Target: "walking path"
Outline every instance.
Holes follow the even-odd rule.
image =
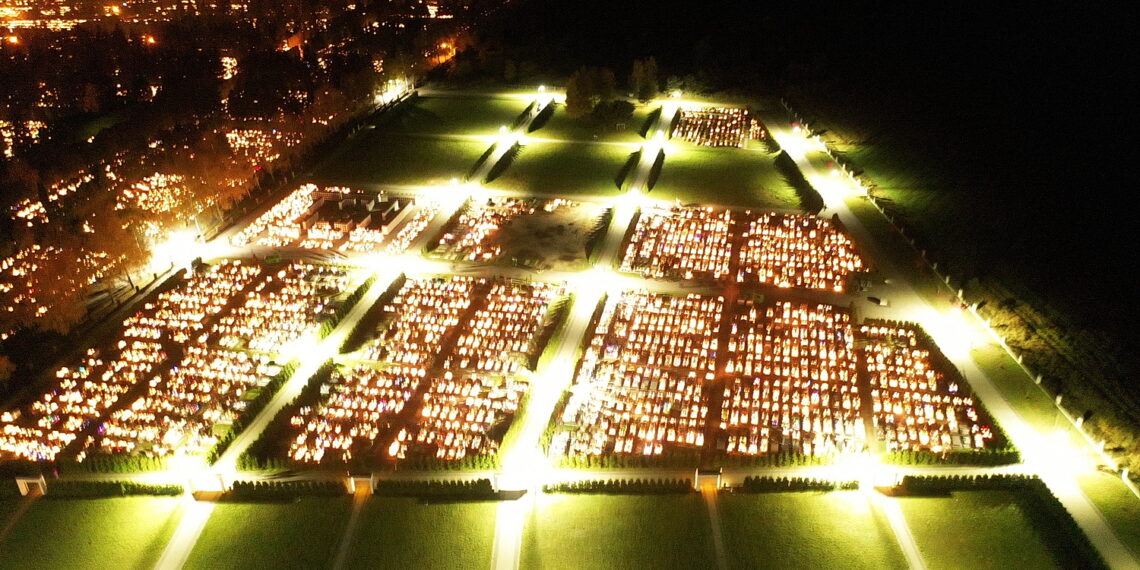
[[[891,528],[898,544],[906,559],[911,570],[925,570],[925,564],[899,504],[897,500],[883,495],[877,492],[871,491],[868,498],[873,507],[883,513]]]
[[[702,486],[701,493],[704,500],[709,517],[717,566],[718,570],[728,570],[727,558],[718,506],[718,490],[714,485]]]
[[[351,547],[355,539],[357,529],[365,505],[371,496],[372,488],[361,485],[356,488],[353,499],[352,511],[345,529],[332,566],[333,570],[342,570],[347,562]]]
[[[185,499],[186,504],[177,528],[159,560],[156,564],[156,570],[178,570],[182,568],[188,559],[202,531],[206,525],[216,504],[211,501],[198,501],[188,495]]]

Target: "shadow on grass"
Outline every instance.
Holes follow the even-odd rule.
[[[483,181],[483,183],[489,183],[495,180],[507,170],[520,152],[521,146],[516,142],[508,151],[504,153],[497,163],[492,167]]]
[[[639,162],[642,152],[640,149],[630,154],[627,160],[615,177],[614,180],[616,187],[620,190],[624,185],[629,174]]]
[[[550,120],[554,113],[554,104],[552,103],[547,105],[543,109],[534,119],[528,127],[527,132],[530,133],[543,128]]]
[[[642,138],[646,138],[648,131],[654,123],[660,116],[662,112],[662,107],[659,106],[648,114],[643,124],[640,128],[638,132]]]
[[[803,175],[793,160],[784,150],[775,158],[774,164],[786,181],[795,191],[800,200],[801,209],[812,214],[816,214],[824,208],[824,201],[819,193]]]
[[[517,500],[528,492],[525,490],[516,490],[514,491],[501,491],[486,495],[475,496],[467,495],[444,496],[428,497],[419,497],[418,502],[425,505],[442,504],[480,503]]]

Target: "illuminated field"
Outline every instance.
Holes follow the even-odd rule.
[[[377,129],[394,133],[424,135],[452,135],[495,136],[502,125],[511,126],[528,105],[527,101],[519,99],[466,96],[460,95],[455,97],[435,96],[418,97],[412,100],[409,105],[402,105],[393,112],[382,117],[376,123]]]
[[[374,497],[366,504],[347,564],[349,568],[431,569],[452,567],[461,568],[475,568],[485,566],[491,552],[497,504],[491,501],[426,503],[417,499]]]
[[[683,203],[694,203],[757,208],[799,209],[801,202],[794,189],[786,182],[769,155],[761,150],[730,148],[713,148],[690,146],[679,147],[674,151],[666,150],[666,158],[659,178],[648,195],[653,198],[670,201],[679,200]]]
[[[0,568],[90,568],[104,565],[122,568],[153,568],[177,525],[180,500],[173,498],[131,498],[76,499],[40,499],[28,510],[0,544]],[[0,516],[0,529],[8,521]]]
[[[602,127],[591,126],[587,121],[568,116],[563,105],[558,106],[548,121],[539,129],[527,134],[532,137],[564,140],[614,142],[639,143],[644,141],[640,131],[645,127],[650,115],[659,106],[652,104],[637,105],[630,117],[624,121],[624,128],[613,130]]]
[[[452,179],[464,180],[490,143],[482,138],[445,138],[413,136],[389,132],[379,128],[363,130],[347,140],[323,163],[312,172],[309,178],[326,185],[357,185],[436,186],[448,184]]]
[[[906,568],[906,562],[887,521],[873,508],[866,495],[855,491],[838,491],[826,493],[795,492],[746,494],[742,493],[721,494],[718,498],[730,567],[751,568],[756,561],[763,560],[766,568]]]
[[[653,496],[596,496],[543,494],[534,498],[539,504],[534,517],[529,518],[523,535],[520,567],[562,569],[593,568],[675,568],[716,567],[709,520],[700,496],[696,494]]]
[[[535,142],[524,145],[504,173],[487,184],[489,188],[522,192],[538,195],[564,195],[570,197],[586,195],[617,196],[620,190],[616,180],[631,155],[639,148],[635,145],[602,145],[596,144]]]

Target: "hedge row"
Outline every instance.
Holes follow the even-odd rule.
[[[700,452],[696,450],[674,450],[672,453],[658,456],[647,456],[639,454],[612,454],[601,456],[595,456],[591,455],[586,457],[572,456],[563,457],[560,462],[561,468],[580,469],[632,468],[647,467],[673,467],[694,468],[700,463]]]
[[[279,410],[259,439],[251,444],[237,459],[237,468],[242,471],[257,471],[289,469],[292,465],[291,461],[276,456],[280,450],[275,447],[286,434],[289,426],[288,420],[299,407],[306,403],[316,402],[320,397],[320,387],[335,365],[331,360],[323,364],[321,368],[309,379],[308,383],[294,400]]]
[[[1107,564],[1067,510],[1043,482],[1037,476],[1001,474],[981,476],[904,476],[901,485],[904,489],[915,494],[930,493],[941,493],[964,490],[1004,490],[1015,491],[1014,496],[1026,519],[1030,521],[1034,530],[1048,547],[1060,566],[1064,568],[1108,568]]]
[[[327,338],[343,319],[361,299],[368,290],[376,281],[376,276],[374,275],[368,278],[352,292],[340,306],[336,310],[331,318],[322,323],[320,333],[320,339]]]
[[[838,481],[801,477],[771,477],[761,476],[759,477],[746,477],[740,489],[745,492],[757,493],[774,492],[856,490],[860,484],[856,481]]]
[[[400,468],[407,470],[417,470],[440,471],[451,470],[455,471],[470,470],[482,471],[489,470],[499,470],[501,463],[498,454],[490,455],[468,455],[457,461],[442,460],[432,456],[416,454],[412,454],[400,461]]]
[[[347,494],[347,489],[343,483],[336,481],[309,481],[234,481],[229,496],[236,499],[283,499],[304,496],[343,496]]]
[[[168,466],[167,458],[138,455],[114,455],[94,454],[87,457],[81,462],[70,460],[61,460],[57,463],[60,473],[90,472],[95,473],[130,473],[167,470]]]
[[[293,360],[283,366],[259,392],[255,398],[249,402],[245,410],[234,421],[230,428],[207,453],[206,460],[211,465],[216,462],[253,419],[265,408],[277,392],[296,370],[298,366],[298,361]]]
[[[595,480],[567,482],[550,485],[544,485],[543,491],[547,493],[617,494],[668,494],[689,493],[694,491],[691,479],[632,479],[630,480]]]
[[[109,481],[49,481],[46,497],[109,497],[135,495],[174,496],[182,495],[185,491],[183,486],[170,484],[166,485],[131,482]]]
[[[1021,462],[1021,455],[1015,448],[1006,448],[998,449],[968,449],[956,450],[944,453],[936,453],[924,450],[915,451],[911,450],[896,451],[888,453],[885,458],[887,463],[906,465],[938,465],[942,464],[961,465],[975,465],[986,466],[1016,464]]]
[[[419,481],[380,480],[376,483],[374,491],[376,495],[403,497],[486,497],[494,495],[495,491],[489,479],[479,479],[477,480],[453,481],[437,480]]]

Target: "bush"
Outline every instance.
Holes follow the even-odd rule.
[[[691,480],[687,479],[621,479],[619,480],[595,480],[567,482],[544,486],[542,490],[546,493],[612,494],[680,494],[694,492]]]
[[[167,458],[141,455],[115,455],[91,454],[82,462],[63,460],[56,461],[60,473],[130,473],[167,470]]]
[[[837,481],[800,477],[772,477],[762,476],[760,477],[746,477],[740,490],[753,493],[803,491],[820,491],[853,490],[858,489],[859,485],[858,481]]]
[[[186,491],[182,485],[170,485],[148,484],[134,482],[110,481],[50,481],[47,485],[47,492],[45,496],[65,498],[86,497],[110,497],[136,495],[165,496],[180,496]]]
[[[247,426],[268,404],[277,392],[296,370],[298,366],[298,361],[294,360],[283,366],[279,372],[262,388],[254,399],[250,401],[240,416],[236,418],[228,431],[207,453],[206,459],[209,464],[215,463]],[[330,366],[327,361],[324,366]]]

